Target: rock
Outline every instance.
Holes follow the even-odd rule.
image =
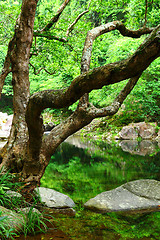
[[[39,215],[42,215],[42,213],[40,213],[38,209],[29,207],[25,207],[27,208],[23,208],[18,211],[21,213],[22,213],[26,215],[31,211],[33,213],[35,213]]]
[[[40,195],[41,200],[47,207],[56,208],[70,208],[75,207],[75,204],[71,198],[66,195],[63,194],[56,191],[55,190],[43,187],[39,187],[34,190]]]
[[[0,205],[0,210],[1,214],[0,217],[5,217],[2,222],[3,222],[4,225],[5,223],[5,228],[9,230],[12,229],[12,232],[21,232],[25,223],[25,220],[23,215],[10,210],[5,208],[1,206]]]
[[[23,196],[19,193],[11,190],[7,190],[9,191],[5,191],[7,192],[5,193],[11,197],[15,197],[20,198]]]
[[[147,198],[153,200],[160,200],[160,181],[158,181],[151,179],[140,179],[142,180],[138,180],[126,183],[127,184],[122,185],[123,187],[124,188],[136,195],[142,197]]]
[[[84,204],[85,208],[97,211],[102,213],[106,212],[121,211],[128,211],[145,210],[149,211],[152,209],[160,210],[159,206],[160,204],[160,182],[155,180],[143,179],[145,180],[138,180],[127,183],[115,189],[108,191],[102,193],[91,199],[87,202]]]
[[[119,135],[120,139],[130,139],[134,140],[138,138],[138,134],[137,129],[136,129],[132,126],[128,125],[130,126],[127,126],[123,127],[121,131],[120,130]]]
[[[135,140],[136,139],[139,137],[143,139],[152,139],[157,137],[156,128],[156,123],[155,123],[152,125],[148,123],[142,122],[138,123],[132,123],[127,126],[123,127],[121,131],[119,133],[119,138],[122,139],[126,140],[129,139]]]

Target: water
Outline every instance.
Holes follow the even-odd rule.
[[[29,237],[26,239],[42,239],[46,240],[53,239],[98,240],[113,240],[135,239],[147,240],[160,239],[160,212],[142,213],[132,215],[126,214],[109,213],[104,215],[91,212],[83,209],[83,205],[86,201],[100,193],[117,187],[129,181],[140,179],[153,179],[160,180],[160,152],[157,143],[152,144],[148,141],[142,143],[136,142],[123,142],[116,144],[98,141],[85,141],[85,139],[80,139],[76,137],[72,137],[62,144],[52,158],[41,181],[41,186],[52,188],[69,196],[73,199],[76,204],[76,216],[66,215],[53,215],[56,219],[56,225],[59,230],[51,229],[48,234],[37,235],[36,237]]]

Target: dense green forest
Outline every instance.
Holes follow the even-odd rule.
[[[78,1],[72,0],[64,11],[58,22],[54,25],[45,39],[39,36],[34,36],[30,61],[30,82],[31,93],[47,89],[58,89],[69,86],[72,80],[80,74],[80,65],[82,52],[86,35],[88,30],[105,23],[116,20],[122,21],[129,28],[135,30],[145,25],[152,28],[158,24],[160,17],[160,5],[158,0],[151,1],[125,0],[94,0],[90,1],[84,0]],[[147,121],[160,121],[160,84],[159,80],[160,72],[160,58],[154,61],[142,75],[132,92],[127,98],[124,103],[121,112],[112,118],[120,125],[124,125],[130,122]],[[133,53],[145,37],[135,39],[121,36],[117,30],[103,35],[95,40],[92,53],[91,69],[111,62],[115,62],[123,59]],[[4,1],[0,1],[0,59],[0,65],[2,69],[7,49],[8,43],[14,32],[14,25],[20,11],[21,1],[9,0]],[[58,0],[54,1],[48,0],[40,0],[38,5],[35,22],[35,29],[42,29],[56,11],[63,1]],[[106,86],[99,90],[95,90],[90,93],[91,102],[98,107],[103,107],[109,104],[124,85],[125,81],[114,85]],[[12,92],[11,75],[8,75],[2,94],[1,110],[10,112]],[[89,11],[85,13],[68,34],[67,33],[68,28],[80,14],[88,9]],[[76,103],[71,106],[66,110],[75,110]],[[51,110],[60,116],[61,110]],[[49,34],[56,37],[52,39]]]

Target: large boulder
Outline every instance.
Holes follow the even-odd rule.
[[[108,191],[102,193],[91,199],[87,202],[84,204],[85,208],[97,211],[102,213],[106,212],[121,211],[129,211],[144,210],[149,211],[154,209],[159,210],[160,210],[159,205],[160,207],[160,182],[155,180],[143,179],[142,180],[138,180],[127,183],[115,189]]]
[[[39,187],[35,189],[36,193],[39,194],[41,200],[47,207],[54,208],[70,208],[75,207],[75,204],[71,198],[66,195],[56,191],[55,190],[43,187]]]
[[[156,128],[156,123],[155,123],[152,125],[148,123],[142,122],[138,123],[132,123],[127,126],[123,127],[119,134],[118,134],[120,139],[124,139],[125,140],[130,139],[134,140],[138,138],[139,137],[143,139],[152,139],[157,137]]]

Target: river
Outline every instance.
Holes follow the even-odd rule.
[[[87,140],[74,136],[66,140],[58,149],[52,158],[41,181],[41,186],[51,188],[68,195],[73,199],[76,204],[76,216],[68,214],[54,214],[50,211],[53,215],[56,223],[57,229],[53,226],[48,233],[26,238],[28,240],[37,240],[42,239],[47,240],[52,239],[99,240],[117,240],[134,239],[147,240],[160,239],[160,212],[142,213],[130,215],[131,214],[120,214],[116,213],[100,214],[94,213],[83,208],[84,203],[91,198],[104,191],[110,190],[130,181],[140,179],[151,179],[160,180],[160,153],[158,144],[149,141],[143,142],[125,142],[109,143],[105,141],[95,141]],[[20,239],[26,239],[22,237]]]

